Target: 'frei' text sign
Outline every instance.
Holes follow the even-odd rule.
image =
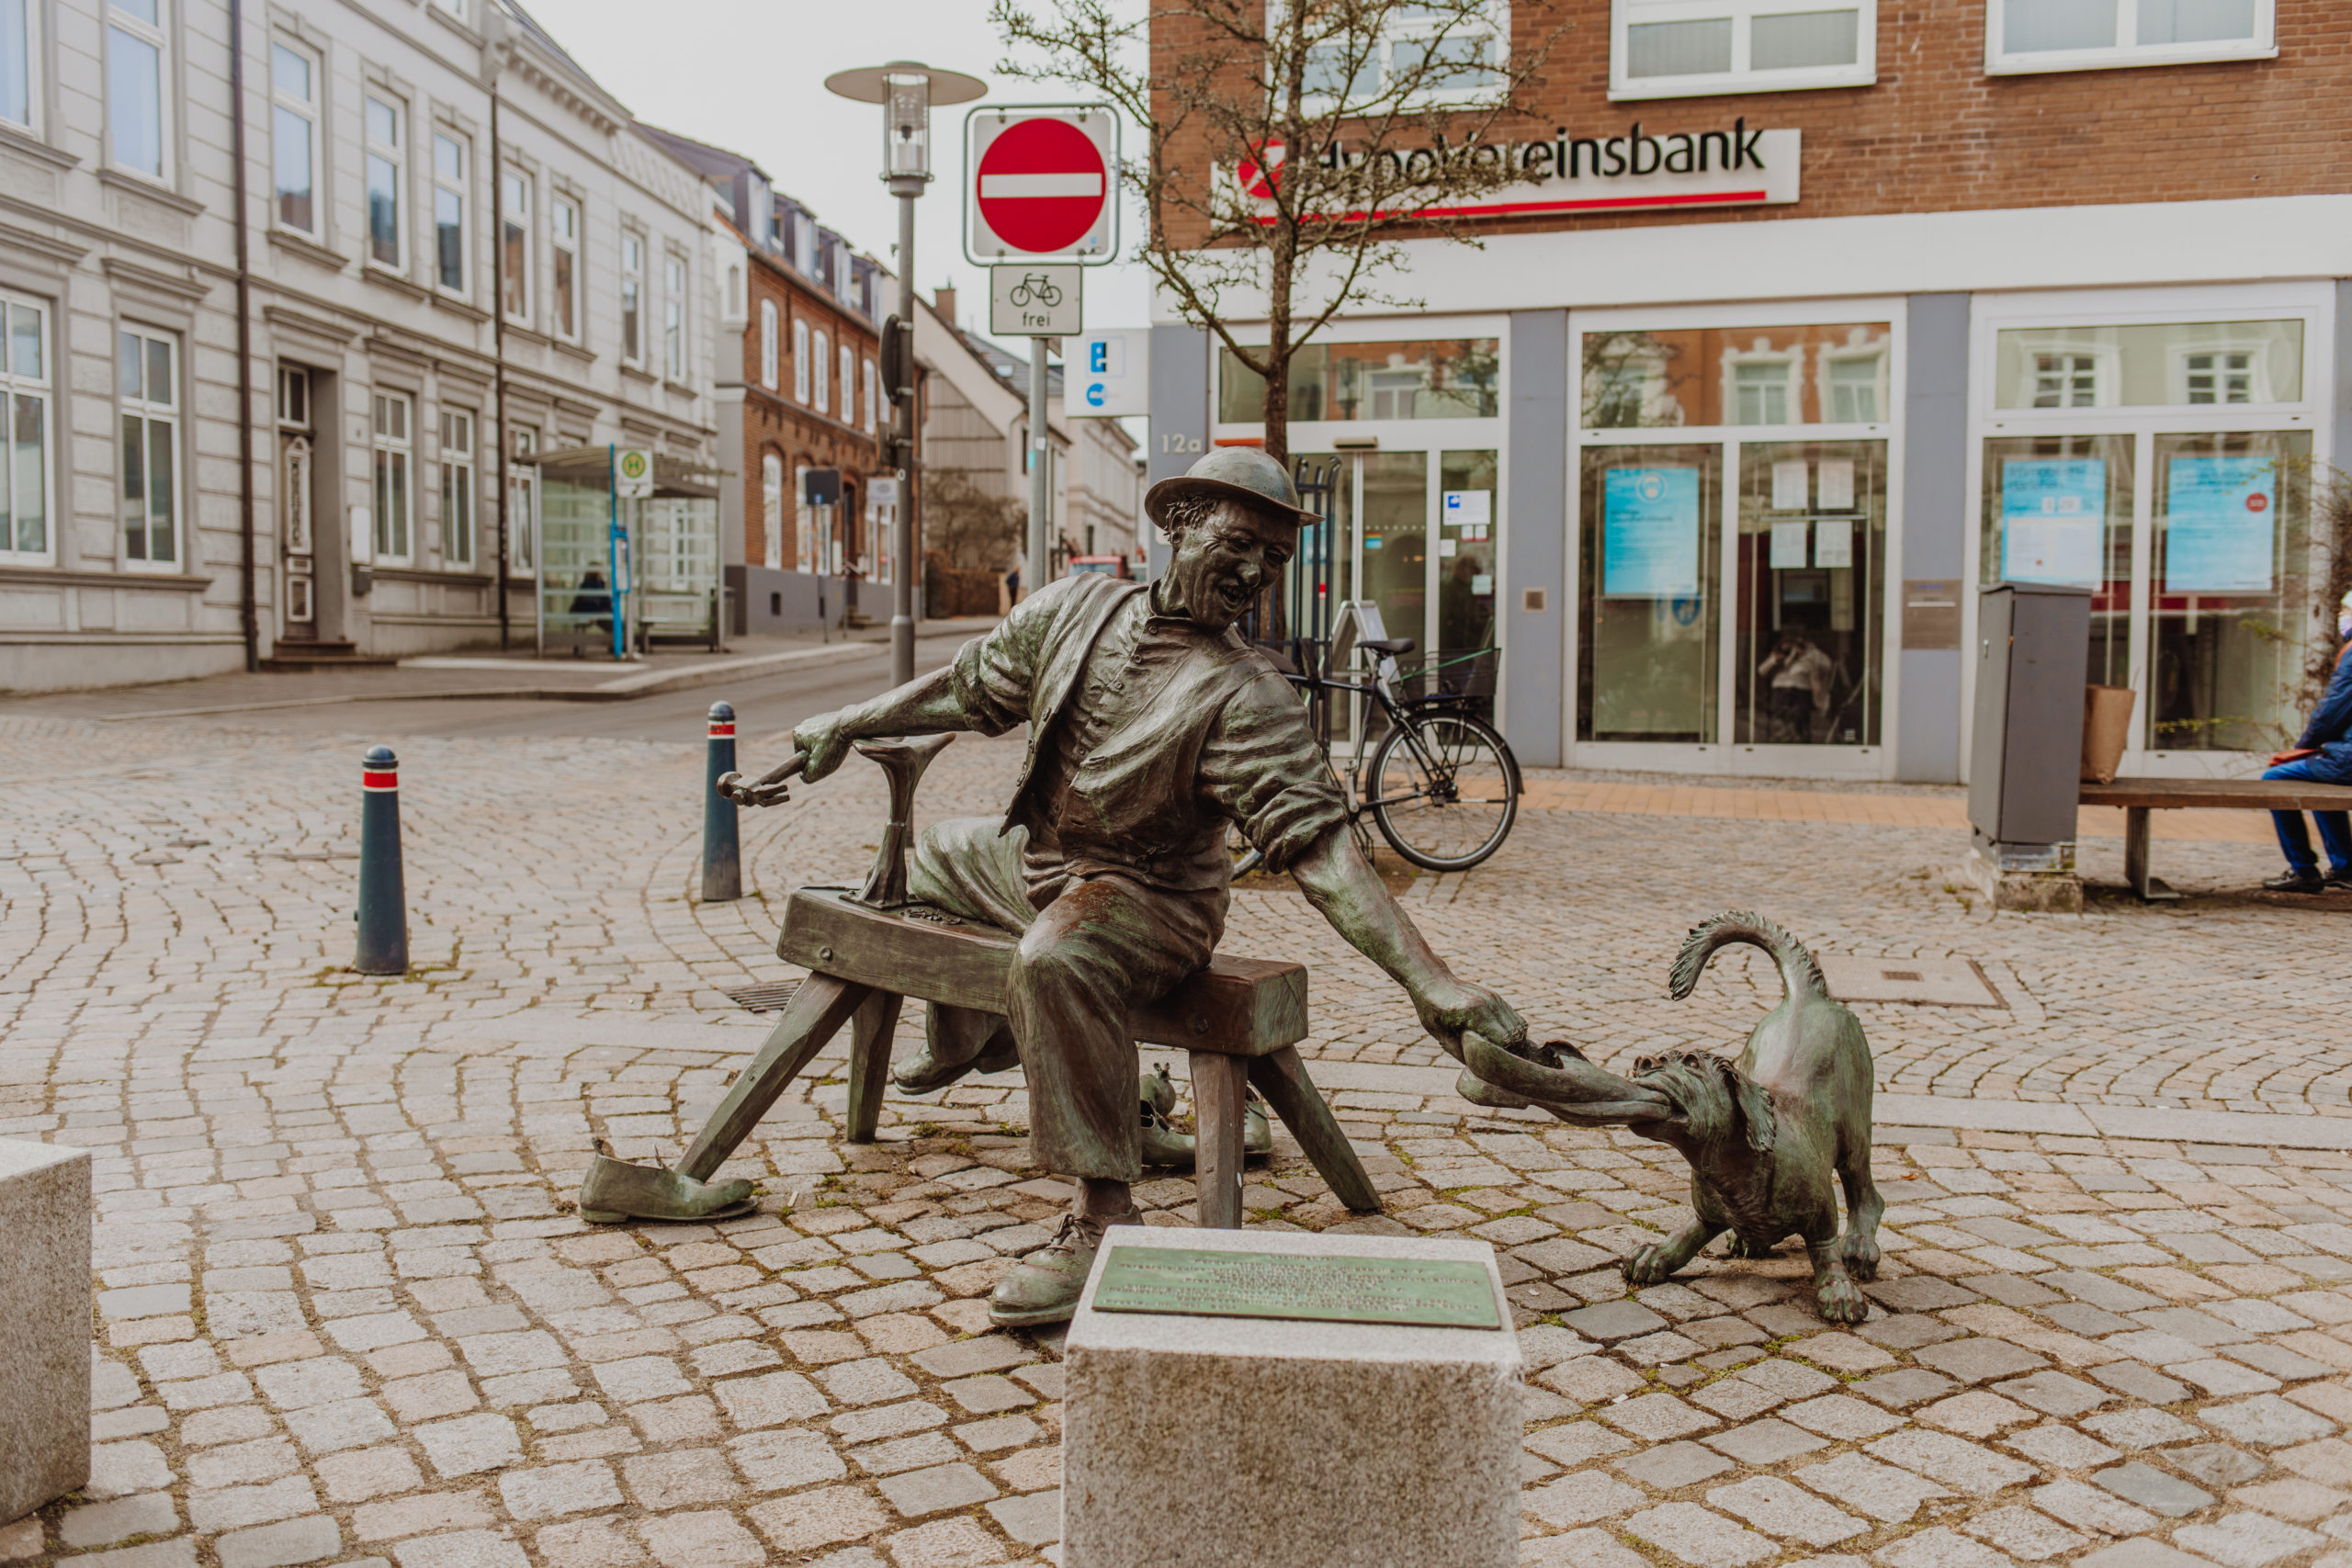
[[[1090,331],[1073,339],[1065,358],[1065,386],[1072,389],[1066,400],[1066,412],[1074,417],[1110,417],[1150,414],[1149,329]]]
[[[1080,265],[1065,263],[1041,264],[1000,265],[990,268],[990,333],[999,336],[1062,337],[1079,333],[1083,324],[1082,291],[1084,273]]]
[[[1107,263],[1117,251],[1117,151],[1115,117],[1099,107],[975,109],[967,118],[967,251],[978,264],[1049,259]]]
[[[1392,168],[1382,184],[1389,191],[1407,181],[1406,193],[1383,206],[1380,216],[1420,212],[1433,218],[1497,219],[1536,215],[1796,203],[1800,195],[1801,131],[1795,129],[1749,129],[1742,117],[1727,124],[1669,131],[1635,121],[1620,133],[1575,135],[1563,126],[1552,139],[1386,148],[1376,155]],[[1498,164],[1513,177],[1501,187],[1453,201],[1412,195],[1413,185],[1434,180],[1453,158]],[[1280,186],[1286,159],[1280,144],[1270,144],[1232,172],[1244,195],[1256,198],[1260,223],[1276,220],[1271,188]],[[1334,175],[1371,155],[1341,138],[1318,161]],[[1345,181],[1333,188],[1330,205],[1347,206]],[[1366,211],[1344,211],[1337,220],[1363,220]]]

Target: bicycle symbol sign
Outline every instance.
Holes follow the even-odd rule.
[[[990,330],[993,334],[1008,336],[1071,336],[1083,331],[1082,289],[1083,268],[1076,264],[1029,264],[992,266]]]

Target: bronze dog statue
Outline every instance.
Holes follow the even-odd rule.
[[[1761,1258],[1792,1233],[1803,1235],[1810,1250],[1818,1311],[1830,1322],[1862,1322],[1869,1308],[1856,1282],[1874,1279],[1881,1254],[1874,1235],[1884,1206],[1870,1173],[1873,1065],[1860,1021],[1827,993],[1817,966],[1804,946],[1773,920],[1736,911],[1715,916],[1690,932],[1671,970],[1670,995],[1688,998],[1714,950],[1731,942],[1747,942],[1771,953],[1783,977],[1784,999],[1756,1025],[1737,1062],[1702,1050],[1640,1059],[1631,1080],[1607,1072],[1565,1043],[1505,1049],[1471,1033],[1464,1038],[1464,1062],[1493,1103],[1531,1103],[1577,1125],[1625,1125],[1639,1135],[1677,1148],[1692,1168],[1693,1224],[1664,1242],[1638,1249],[1621,1267],[1634,1286],[1660,1283],[1688,1264],[1716,1235],[1732,1231],[1731,1257]],[[1849,1223],[1842,1236],[1832,1173],[1844,1189]]]
[[[1809,1248],[1817,1309],[1830,1322],[1860,1323],[1869,1309],[1857,1282],[1874,1279],[1881,1255],[1874,1235],[1884,1206],[1870,1171],[1873,1066],[1862,1028],[1853,1013],[1829,996],[1813,955],[1792,934],[1761,915],[1729,911],[1705,921],[1690,933],[1671,970],[1670,995],[1686,999],[1714,950],[1732,942],[1747,942],[1769,951],[1779,967],[1786,995],[1754,1028],[1736,1063],[1707,1051],[1682,1051],[1638,1061],[1632,1081],[1664,1095],[1675,1111],[1667,1120],[1632,1123],[1635,1134],[1674,1146],[1691,1166],[1694,1224],[1663,1243],[1643,1247],[1623,1261],[1622,1271],[1633,1285],[1657,1284],[1679,1270],[1715,1236],[1729,1229],[1732,1258],[1762,1258],[1791,1233],[1802,1236]],[[1844,1190],[1848,1218],[1842,1235],[1832,1173]]]

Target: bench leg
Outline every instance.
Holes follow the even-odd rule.
[[[2167,885],[2151,875],[2152,812],[2148,807],[2126,807],[2125,862],[2126,879],[2132,891],[2143,901],[2162,901],[2177,899],[2180,896]]]
[[[899,994],[875,990],[858,1009],[853,1020],[846,1136],[851,1143],[868,1144],[874,1142],[890,1065],[892,1043],[903,999]]]
[[[1196,1171],[1200,1228],[1239,1229],[1243,1225],[1242,1190],[1244,1157],[1244,1107],[1247,1064],[1243,1057],[1200,1051],[1189,1053],[1196,1123]]]
[[[739,1073],[730,1089],[694,1140],[678,1168],[684,1175],[707,1182],[786,1089],[865,1000],[873,988],[827,975],[812,974],[798,987],[753,1060]]]
[[[1359,1213],[1379,1213],[1383,1206],[1378,1194],[1324,1100],[1310,1080],[1295,1047],[1286,1047],[1249,1061],[1249,1077],[1301,1145],[1311,1162],[1346,1207]]]

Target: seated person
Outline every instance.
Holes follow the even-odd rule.
[[[2338,607],[2337,632],[2342,643],[2326,693],[2293,748],[2273,756],[2263,777],[2352,785],[2352,592],[2347,592]],[[2323,876],[2300,811],[2274,811],[2274,825],[2289,866],[2286,873],[2263,884],[2269,890],[2315,894],[2333,888],[2352,889],[2352,815],[2340,811],[2313,812],[2331,865]]]

